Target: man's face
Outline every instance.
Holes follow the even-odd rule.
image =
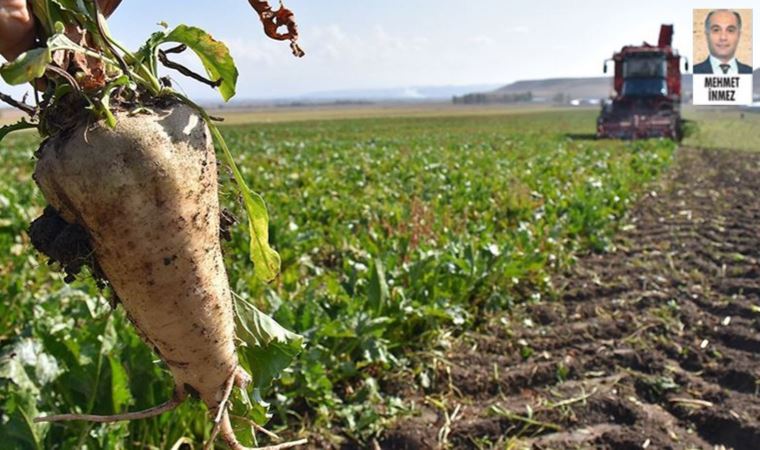
[[[734,57],[740,37],[740,30],[736,16],[732,12],[726,11],[717,11],[710,16],[709,28],[707,31],[707,37],[710,54],[724,62],[727,62]]]

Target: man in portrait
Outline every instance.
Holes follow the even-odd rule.
[[[722,9],[710,11],[707,15],[705,21],[705,32],[710,55],[706,60],[694,66],[693,73],[698,74],[712,74],[723,75],[752,74],[752,67],[737,60],[735,55],[741,38],[742,26],[741,15],[735,11]]]

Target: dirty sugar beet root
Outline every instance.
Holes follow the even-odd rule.
[[[206,448],[211,448],[217,435],[233,450],[244,449],[233,433],[227,402],[234,387],[245,390],[252,378],[241,365],[236,348],[236,315],[220,246],[220,214],[215,143],[220,146],[239,186],[248,215],[252,257],[257,275],[266,280],[273,278],[279,268],[279,256],[267,246],[266,215],[262,200],[246,186],[219,132],[203,110],[175,91],[155,73],[156,60],[168,61],[167,52],[157,49],[163,42],[175,42],[199,55],[209,76],[208,85],[217,86],[225,100],[232,96],[237,72],[225,46],[198,29],[181,25],[170,32],[157,32],[139,52],[128,53],[107,33],[95,2],[77,3],[79,11],[55,9],[57,2],[47,2],[46,15],[35,11],[46,32],[47,47],[32,50],[0,68],[4,80],[18,84],[45,77],[43,98],[32,114],[33,122],[22,121],[16,128],[37,128],[44,138],[33,177],[49,204],[42,217],[33,223],[30,232],[35,247],[63,267],[69,282],[87,265],[94,277],[109,285],[142,339],[162,358],[176,382],[172,399],[149,410],[109,416],[63,414],[38,417],[37,422],[76,420],[107,422],[147,418],[169,411],[192,395],[203,401],[213,415],[214,427]],[[265,2],[252,1],[266,28],[269,22],[288,26],[289,34],[271,37],[290,40],[294,54],[301,55],[292,13],[286,10],[272,11]],[[304,443],[297,441],[266,448],[285,448]],[[190,71],[173,62],[168,67]],[[67,24],[64,31],[52,16]]]
[[[219,213],[215,154],[209,133],[202,119],[189,106],[177,105],[164,110],[154,109],[150,115],[118,116],[115,130],[100,125],[88,130],[88,124],[81,124],[67,137],[50,139],[41,148],[34,177],[45,197],[66,223],[79,225],[87,231],[99,266],[143,340],[153,347],[170,369],[176,384],[174,397],[166,406],[174,406],[193,391],[213,411],[222,405],[234,383],[244,389],[248,376],[239,368],[234,342],[234,321],[231,298],[219,242]],[[225,411],[222,415],[222,436],[227,440],[232,429]]]

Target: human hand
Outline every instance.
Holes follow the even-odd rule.
[[[34,45],[35,35],[35,28],[34,17],[26,0],[0,0],[0,53],[6,60],[11,61]],[[122,0],[98,0],[98,6],[105,17],[108,17],[118,7]]]
[[[27,6],[27,0],[0,0],[0,54],[9,61],[14,59],[20,54],[33,46],[34,42],[34,21],[31,12]]]

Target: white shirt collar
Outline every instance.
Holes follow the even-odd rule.
[[[710,55],[709,59],[712,69],[713,74],[719,75],[723,75],[723,72],[720,66],[723,62],[711,55]],[[734,75],[738,74],[738,66],[737,61],[734,56],[728,63],[730,67],[726,75]]]

